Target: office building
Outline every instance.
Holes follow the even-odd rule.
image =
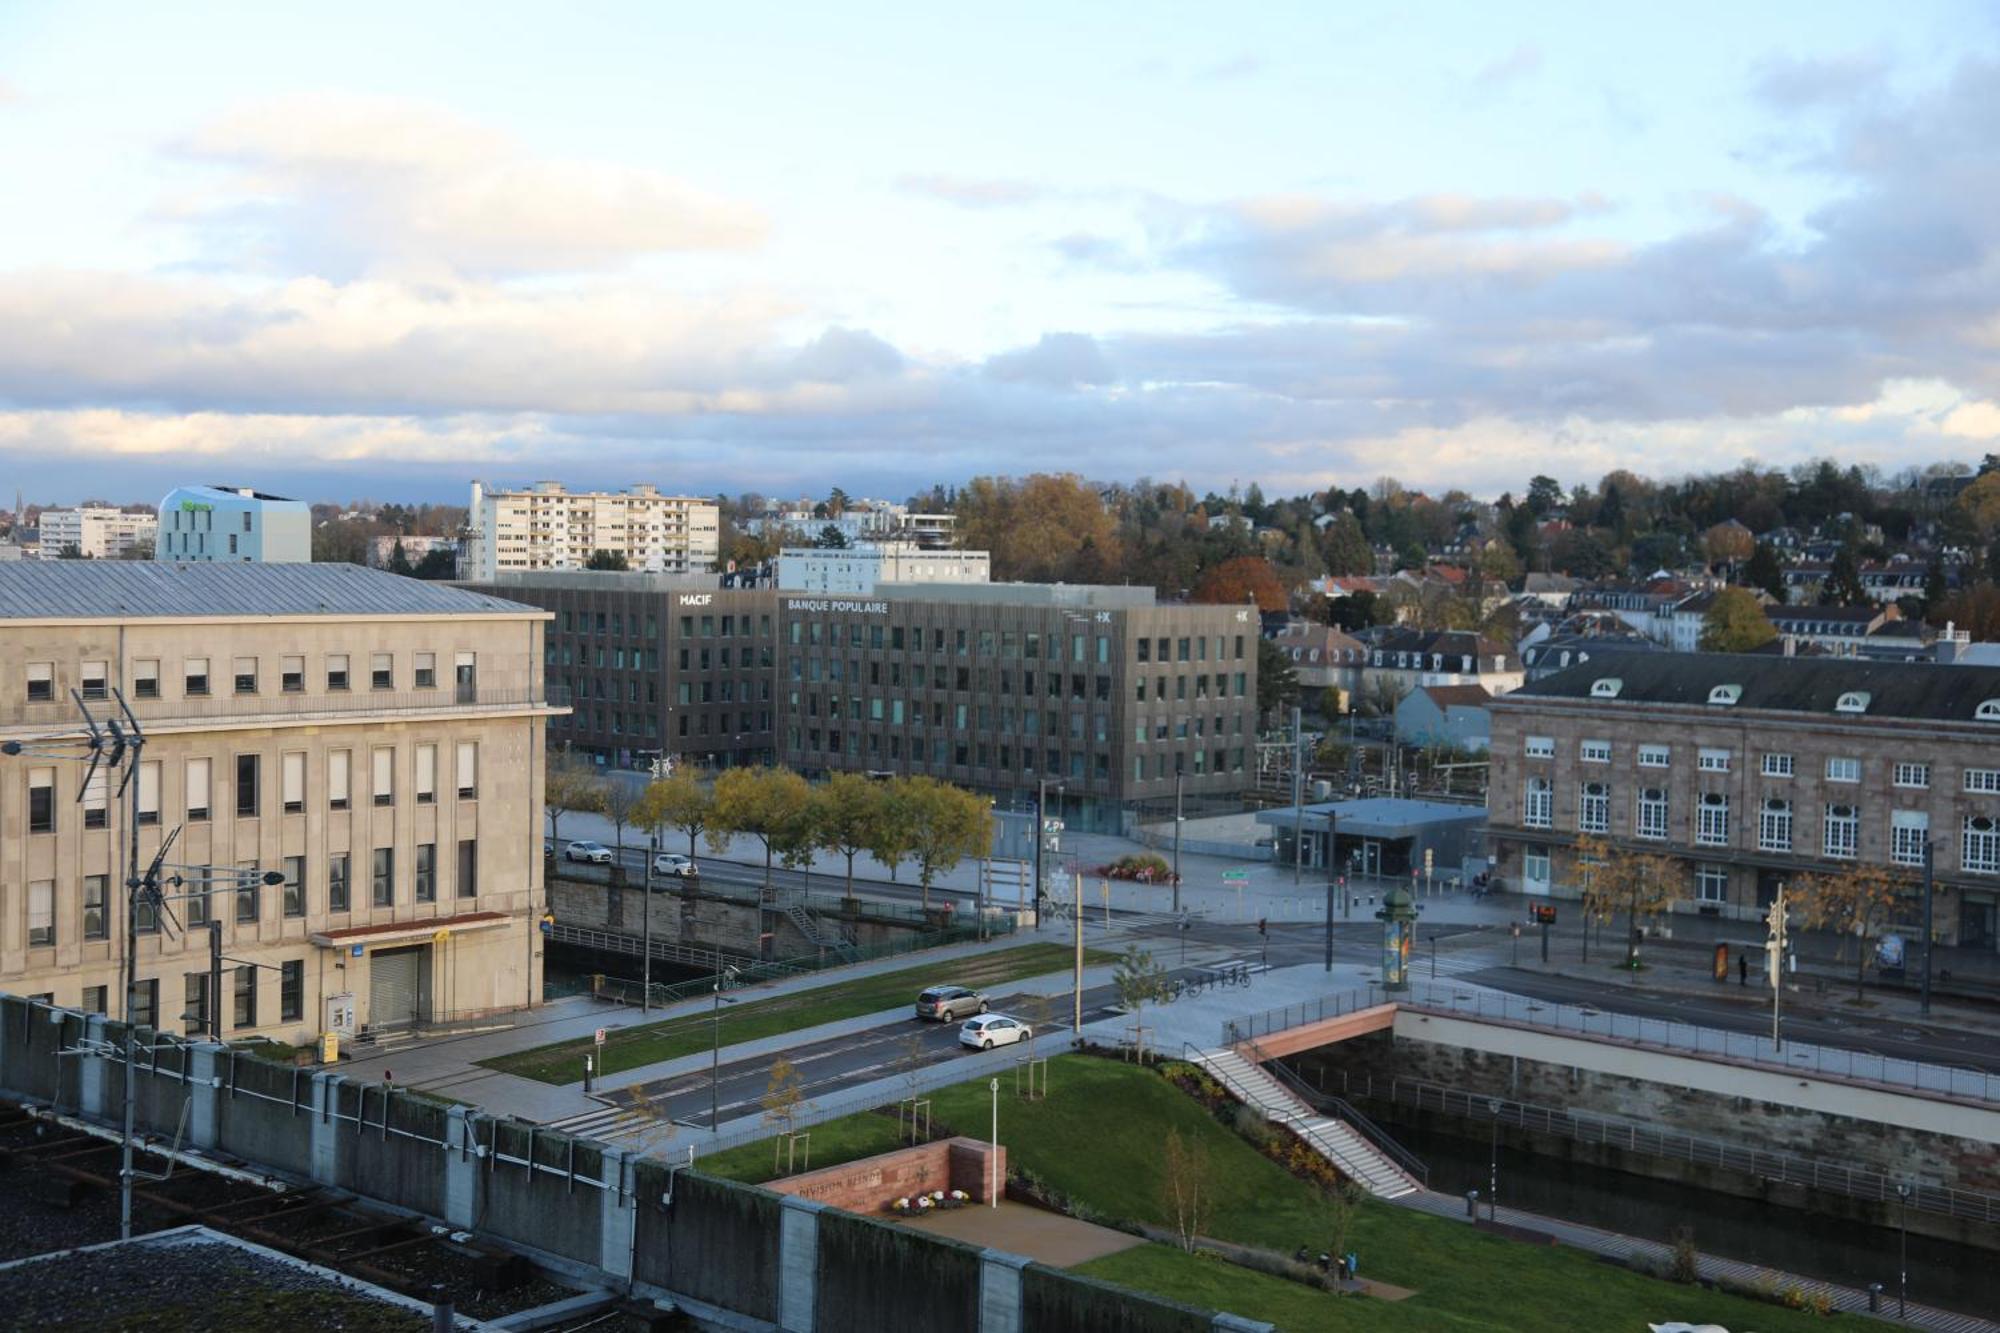
[[[0,565],[0,737],[30,746],[0,764],[0,989],[115,1014],[122,1010],[120,964],[126,917],[123,856],[131,813],[107,774],[85,785],[85,766],[45,752],[80,735],[76,689],[101,720],[122,692],[145,730],[135,784],[140,857],[149,860],[171,836],[169,860],[189,882],[163,913],[142,905],[137,952],[140,1020],[166,1029],[197,1032],[218,1003],[225,1034],[301,1043],[328,1029],[352,1035],[519,1008],[540,1000],[541,817],[546,718],[554,715],[541,670],[544,611],[349,565],[42,562]],[[221,995],[209,992],[207,922],[219,922],[228,963]]]
[[[149,553],[155,542],[158,520],[153,513],[132,513],[106,506],[88,506],[72,509],[46,510],[40,515],[41,553],[49,559],[72,554],[85,559],[122,559]]]
[[[987,584],[990,580],[990,555],[986,552],[924,547],[911,542],[882,542],[838,548],[784,548],[778,560],[777,584],[781,591],[839,596],[867,596],[891,584]]]
[[[714,502],[696,497],[664,495],[651,485],[636,485],[623,492],[569,492],[560,483],[544,481],[523,490],[490,489],[478,482],[472,483],[467,544],[468,565],[460,571],[469,581],[482,582],[511,571],[584,570],[599,553],[619,559],[634,572],[682,574],[711,571],[719,555],[720,511]]]
[[[1984,950],[1995,947],[2000,858],[2000,668],[1769,655],[1608,653],[1493,699],[1489,827],[1498,873],[1506,884],[1533,895],[1576,896],[1576,838],[1588,833],[1630,850],[1666,854],[1680,866],[1679,909],[1748,921],[1760,916],[1784,881],[1872,862],[1900,873],[1910,889],[1905,917],[1914,919],[1925,844],[1934,846],[1936,924],[1942,941]]]
[[[312,527],[310,508],[305,502],[247,488],[199,485],[176,488],[162,501],[158,519],[159,537],[154,558],[171,562],[310,563]]]

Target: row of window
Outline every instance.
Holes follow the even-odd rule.
[[[237,1031],[259,1027],[259,968],[246,965],[224,971],[231,998],[230,1028]],[[182,1007],[178,1016],[188,1037],[205,1034],[209,1019],[209,973],[202,971],[183,974]],[[305,964],[303,959],[284,960],[278,965],[279,1023],[296,1023],[304,1020]],[[160,979],[148,978],[137,981],[133,996],[133,1017],[138,1026],[160,1029]],[[108,1013],[109,987],[101,985],[82,989],[82,1009],[90,1013]],[[52,1003],[52,995],[40,997]]]
[[[1696,901],[1706,903],[1721,903],[1728,899],[1729,869],[1725,866],[1698,862],[1692,869]],[[1524,871],[1526,879],[1532,883],[1545,884],[1550,881],[1550,859],[1547,850],[1530,848],[1525,853]]]
[[[928,651],[935,655],[972,656],[988,659],[1063,662],[1063,636],[1051,633],[933,628],[928,639]],[[847,624],[844,636],[841,624],[793,620],[786,632],[790,645],[842,647],[919,653],[927,651],[924,627]],[[1206,635],[1143,637],[1134,640],[1134,659],[1141,663],[1195,662],[1245,660],[1247,638],[1239,634],[1211,636]],[[1069,634],[1068,659],[1071,663],[1112,662],[1112,635]]]
[[[109,660],[85,660],[78,665],[77,690],[87,700],[108,698],[110,673]],[[212,693],[212,658],[189,657],[182,660],[182,697],[206,697]],[[29,662],[24,670],[27,702],[52,702],[55,698],[55,665],[50,662]],[[131,674],[134,699],[162,698],[161,659],[134,659]],[[262,658],[238,655],[230,659],[232,693],[252,696],[260,692]],[[323,656],[325,689],[336,692],[350,690],[352,654],[338,653]],[[280,693],[305,692],[306,656],[285,654],[278,659]],[[396,689],[395,654],[384,652],[368,654],[371,690]],[[411,654],[412,688],[428,689],[437,687],[437,654],[430,651]],[[462,692],[476,687],[476,653],[458,652],[454,660],[455,683]]]
[[[1931,784],[1931,764],[1901,760],[1892,765],[1893,786],[1909,789],[1928,789]],[[1825,778],[1829,782],[1858,783],[1862,777],[1861,759],[1850,757],[1829,757],[1825,764]],[[1795,758],[1791,753],[1765,752],[1761,754],[1760,772],[1763,777],[1788,778],[1795,776]],[[1965,769],[1964,791],[1987,793],[2000,792],[2000,769]],[[1696,758],[1699,771],[1724,773],[1732,771],[1733,752],[1727,749],[1700,747]],[[1577,744],[1580,762],[1609,764],[1612,759],[1612,743],[1607,740],[1585,739]],[[1637,749],[1638,767],[1669,767],[1671,760],[1671,746],[1658,744],[1641,744]],[[1532,759],[1552,759],[1555,754],[1554,738],[1543,736],[1527,736],[1524,741],[1525,756]]]
[[[848,730],[793,727],[789,732],[790,749],[807,757],[839,756],[888,763],[906,762],[917,767],[980,769],[1010,775],[1017,771],[1032,778],[1038,771],[1049,776],[1110,782],[1112,774],[1111,755],[1013,744],[935,737],[926,745],[922,737],[911,737],[906,746],[902,735]],[[1177,774],[1242,773],[1246,751],[1244,747],[1200,748],[1133,757],[1131,778],[1136,783]]]
[[[55,834],[59,814],[54,767],[30,768],[27,787],[27,828],[33,834]],[[251,753],[234,756],[234,812],[240,818],[258,818],[265,810],[262,754]],[[183,761],[184,821],[201,822],[212,818],[213,759],[194,756]],[[287,751],[279,756],[279,801],[283,814],[303,813],[307,801],[307,754]],[[351,808],[353,750],[336,750],[326,753],[326,808],[337,811]],[[439,787],[439,746],[421,743],[413,748],[413,794],[418,805],[435,803]],[[395,804],[396,748],[377,746],[370,754],[370,797],[376,807]],[[476,800],[479,768],[478,742],[456,742],[452,790],[459,800]],[[142,762],[138,775],[138,821],[142,826],[159,823],[161,762]],[[100,769],[85,783],[81,802],[84,829],[107,828],[109,795],[106,773]]]

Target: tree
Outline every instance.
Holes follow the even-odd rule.
[[[1981,580],[1968,587],[1962,587],[1945,600],[1942,618],[1952,622],[1956,629],[1966,631],[1973,641],[1989,641],[2000,638],[2000,587],[1991,581]]]
[[[389,572],[407,577],[413,574],[413,568],[400,537],[393,544],[388,564]]]
[[[1640,925],[1670,908],[1679,880],[1679,861],[1667,855],[1632,853],[1615,847],[1602,838],[1587,837],[1578,839],[1577,850],[1580,868],[1584,870],[1587,920],[1595,911],[1607,919],[1614,908],[1622,905],[1628,918],[1626,967],[1636,970],[1639,964]]]
[[[1132,1015],[1134,1022],[1136,1055],[1142,1064],[1145,1056],[1144,1042],[1143,1009],[1146,1004],[1163,1001],[1166,993],[1166,970],[1150,953],[1131,945],[1114,968],[1112,983],[1121,1008]]]
[[[1778,635],[1755,596],[1745,588],[1730,586],[1719,591],[1704,615],[1699,645],[1702,651],[1733,653],[1753,651],[1773,641]]]
[[[155,559],[155,541],[151,539],[138,539],[131,542],[119,551],[117,559],[129,561],[151,561]]]
[[[1605,868],[1617,853],[1606,839],[1592,835],[1582,835],[1577,840],[1575,849],[1580,911],[1583,926],[1580,959],[1587,964],[1591,926],[1608,924],[1617,905],[1615,873],[1605,874]]]
[[[1853,936],[1857,951],[1857,999],[1862,996],[1869,950],[1867,946],[1892,921],[1905,887],[1902,877],[1884,866],[1858,863],[1838,873],[1805,876],[1800,885],[1801,918],[1806,927],[1832,930],[1841,936],[1841,957],[1845,955],[1847,936]]]
[[[1925,617],[1929,618],[1942,608],[1949,594],[1949,588],[1941,554],[1934,553],[1927,564],[1924,585],[1923,600]]]
[[[559,841],[559,822],[561,817],[573,811],[590,811],[596,809],[599,795],[599,784],[594,768],[567,751],[550,757],[546,767],[544,793],[545,814],[549,821],[551,841]]]
[[[1733,563],[1748,559],[1754,552],[1756,544],[1752,535],[1744,525],[1734,519],[1713,525],[1702,533],[1703,554],[1711,564]]]
[[[767,896],[771,892],[773,860],[792,851],[804,832],[802,815],[811,803],[811,791],[804,779],[788,769],[739,767],[726,770],[714,783],[712,817],[707,831],[711,849],[719,853],[726,847],[731,834],[742,833],[756,838],[764,849],[764,891]]]
[[[826,524],[814,538],[813,545],[820,549],[845,549],[850,545],[847,537],[839,527],[833,524]]]
[[[1563,502],[1562,485],[1555,479],[1545,475],[1537,475],[1530,480],[1525,499],[1525,508],[1537,519],[1542,518]]]
[[[878,795],[878,803],[865,849],[878,864],[895,880],[901,865],[913,852],[913,834],[909,811],[892,781]]]
[[[1258,670],[1256,689],[1259,714],[1269,717],[1293,701],[1299,695],[1296,672],[1288,656],[1271,641],[1260,636],[1257,640]]]
[[[818,810],[817,823],[821,844],[845,858],[845,892],[847,897],[853,897],[853,865],[856,854],[869,850],[876,833],[875,827],[885,802],[885,786],[860,774],[844,773],[834,774],[813,793]]]
[[[1223,561],[1203,575],[1192,594],[1192,600],[1199,603],[1240,605],[1254,600],[1260,613],[1277,613],[1285,611],[1289,604],[1288,594],[1269,561],[1259,556],[1237,556]]]
[[[455,577],[457,561],[455,552],[448,546],[433,546],[417,563],[412,573],[415,578],[422,580],[447,580]]]
[[[992,819],[989,801],[975,794],[925,776],[895,779],[891,799],[899,808],[896,816],[907,831],[908,854],[916,866],[920,882],[922,909],[929,910],[929,891],[937,876],[955,868],[966,857],[984,857],[991,849]]]
[[[629,563],[624,553],[604,550],[594,550],[587,559],[585,569],[593,571],[612,571],[621,572],[629,570]]]
[[[1960,493],[1953,504],[1953,516],[1982,543],[1989,542],[2000,536],[2000,471],[1984,471]]]
[[[1743,578],[1748,585],[1766,592],[1776,602],[1782,604],[1787,598],[1783,571],[1773,548],[1766,543],[1756,543],[1743,572]]]
[[[759,1099],[763,1112],[763,1119],[777,1131],[774,1137],[774,1170],[779,1169],[785,1137],[792,1133],[798,1109],[803,1097],[803,1081],[795,1066],[781,1054],[769,1068],[766,1089]]]
[[[1828,575],[1821,585],[1818,601],[1820,605],[1850,606],[1866,604],[1869,599],[1860,581],[1858,563],[1852,550],[1844,544],[1835,554]]]
[[[1368,1197],[1366,1189],[1353,1179],[1344,1178],[1324,1195],[1324,1207],[1329,1239],[1327,1253],[1337,1258],[1346,1253],[1348,1240],[1354,1219]]]
[[[1208,1200],[1209,1161],[1206,1146],[1199,1136],[1183,1137],[1177,1127],[1169,1130],[1164,1143],[1160,1187],[1164,1209],[1172,1218],[1176,1234],[1184,1251],[1193,1254]]]
[[[1328,574],[1336,576],[1371,576],[1374,572],[1373,550],[1360,523],[1351,511],[1342,511],[1327,526],[1320,539],[1321,557]]]
[[[614,825],[614,845],[622,853],[624,828],[637,822],[635,817],[641,802],[644,789],[618,776],[608,775],[599,779],[596,809]]]
[[[1024,479],[976,477],[959,492],[956,505],[957,525],[964,547],[990,551],[995,580],[1052,581],[1069,578],[1086,546],[1107,569],[1118,569],[1120,562],[1117,526],[1096,487],[1075,474],[1034,474]]]
[[[669,777],[648,784],[631,819],[635,824],[655,834],[666,828],[678,830],[687,836],[689,859],[694,857],[696,840],[709,826],[714,816],[713,798],[691,771],[684,767],[676,769]]]

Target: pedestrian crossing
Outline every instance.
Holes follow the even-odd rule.
[[[545,1123],[544,1128],[600,1142],[615,1143],[662,1135],[672,1131],[671,1122],[636,1111],[628,1107],[612,1104]]]

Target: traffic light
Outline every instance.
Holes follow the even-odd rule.
[[[1267,918],[1260,918],[1257,925],[1258,933],[1262,936],[1267,937]]]

